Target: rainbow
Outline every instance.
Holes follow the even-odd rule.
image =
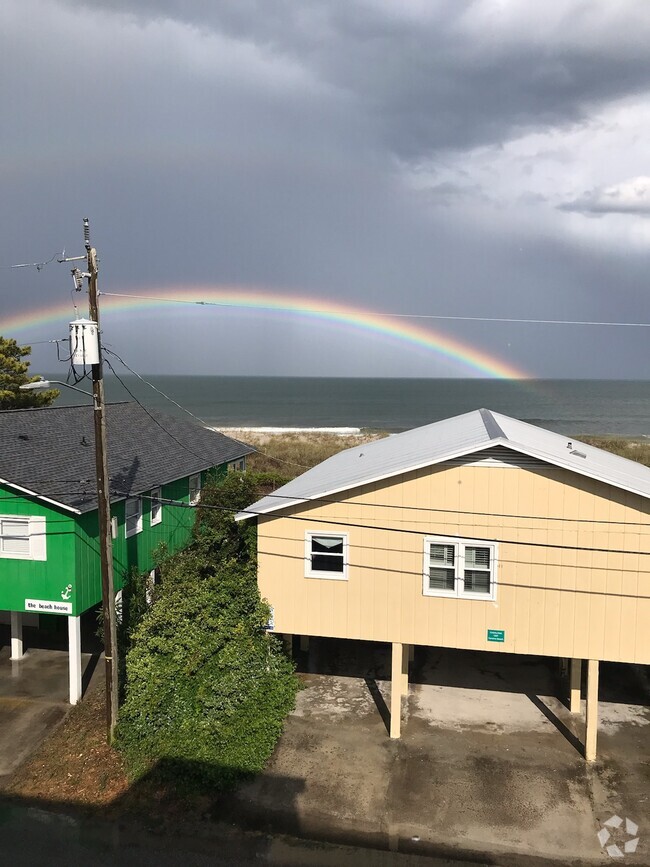
[[[101,306],[104,325],[108,314],[121,311],[184,304],[226,307],[272,312],[350,326],[365,332],[399,340],[408,345],[435,352],[445,359],[458,363],[469,373],[500,379],[530,379],[530,373],[482,350],[435,330],[382,314],[379,312],[317,298],[298,296],[242,287],[218,286],[169,286],[162,289],[139,290],[101,293]],[[20,337],[20,332],[26,328],[69,320],[72,312],[70,301],[3,316],[0,320],[0,334]]]

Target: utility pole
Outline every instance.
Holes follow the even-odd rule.
[[[111,517],[106,431],[104,388],[97,282],[98,269],[96,249],[90,245],[89,220],[84,218],[84,239],[86,251],[89,299],[89,318],[97,324],[98,344],[98,363],[92,365],[92,377],[97,488],[102,594],[105,670],[106,678],[106,718],[108,743],[112,743],[118,712],[118,658]]]

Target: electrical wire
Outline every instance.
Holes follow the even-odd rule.
[[[184,444],[167,429],[141,402],[128,387],[116,371],[108,358],[104,358],[107,364],[116,378],[131,397],[158,427],[182,448],[195,457],[202,461],[206,460],[205,455],[200,455]]]
[[[608,554],[618,554],[634,556],[650,556],[650,551],[635,551],[612,548],[601,548],[588,546],[515,540],[499,538],[484,538],[476,537],[472,540],[478,542],[508,544],[526,547]],[[349,527],[357,529],[398,533],[405,535],[415,535],[422,537],[422,531],[378,525],[370,525],[347,521],[342,521],[323,517],[319,518],[311,518],[299,515],[285,515],[282,519],[330,526]],[[210,504],[190,504],[167,498],[162,498],[164,504],[182,508],[199,508],[237,514],[243,514],[253,517],[266,517],[265,513],[261,513],[249,508],[238,509]],[[121,496],[126,496],[131,494],[112,489],[116,493]],[[145,494],[139,495],[146,498]]]
[[[650,328],[650,322],[599,321],[591,320],[573,320],[497,317],[488,317],[396,312],[382,311],[374,313],[381,317],[454,321],[468,321],[488,323],[532,324],[578,326],[615,327],[633,327]],[[179,298],[160,297],[127,293],[101,292],[104,296],[130,298],[152,301],[193,305],[238,308],[249,308],[246,304],[236,302],[183,299]],[[291,312],[303,312],[328,314],[332,311],[301,307],[292,307]],[[277,312],[278,308],[271,305],[256,305],[255,310],[271,310]]]
[[[48,260],[40,262],[33,262],[23,263],[4,265],[0,266],[3,269],[14,269],[35,267],[37,271],[41,271],[46,266],[52,263],[56,259],[61,256],[65,255],[65,249],[62,254],[56,253]]]
[[[210,425],[204,420],[184,407],[128,365],[114,350],[102,345],[102,350],[113,356],[133,375],[167,400],[172,404],[199,422],[208,429],[212,429]],[[305,469],[310,469],[310,466],[287,460],[270,455],[249,444],[245,443],[230,436],[229,438],[239,444],[251,449],[255,452],[271,460],[274,460],[280,463]],[[107,358],[108,365],[114,371]]]
[[[634,521],[615,521],[608,519],[582,518],[569,518],[561,516],[519,515],[510,513],[484,512],[469,510],[457,510],[432,507],[423,507],[383,503],[346,500],[345,505],[361,506],[393,509],[406,511],[427,512],[463,516],[471,515],[479,517],[496,518],[504,518],[518,520],[532,520],[558,522],[580,523],[629,527],[633,526],[646,527],[650,528],[650,514],[647,523]],[[298,505],[304,502],[319,504],[331,504],[340,505],[342,501],[318,497],[305,497],[293,495],[283,495],[275,493],[264,494],[264,499],[268,498],[285,499],[291,501],[287,505],[293,504]],[[518,526],[517,529],[542,529],[540,528]]]

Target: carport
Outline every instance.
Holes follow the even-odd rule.
[[[95,610],[91,610],[79,618],[79,653],[77,671],[69,663],[67,617],[54,617],[45,621],[25,615],[26,623],[22,624],[21,647],[16,647],[17,636],[7,623],[0,623],[0,789],[15,769],[65,716],[70,709],[71,687],[71,673],[75,680],[79,674],[79,696],[86,688],[95,670],[100,656],[101,648],[95,632],[97,623]],[[17,648],[22,652],[16,659]]]
[[[297,638],[293,643],[295,660],[303,685],[270,764],[256,779],[236,792],[232,800],[233,818],[314,838],[358,842],[405,853],[430,854],[451,862],[492,863],[512,867],[535,867],[549,863],[608,863],[598,838],[599,827],[615,813],[637,822],[642,836],[638,856],[646,864],[647,846],[643,832],[650,822],[647,788],[650,690],[642,668],[605,662],[601,667],[600,699],[601,721],[599,761],[587,765],[579,754],[583,723],[568,710],[567,684],[561,677],[557,660],[542,657],[417,647],[410,668],[410,687],[402,702],[402,738],[388,739],[391,686],[391,645],[380,642],[311,638],[308,654]]]
[[[546,657],[431,647],[412,647],[396,653],[394,644],[351,640],[301,637],[291,640],[286,636],[285,644],[294,654],[299,671],[308,676],[356,678],[364,683],[367,691],[392,738],[399,738],[412,716],[424,718],[432,728],[481,729],[488,731],[551,732],[553,727],[581,756],[585,754],[590,728],[599,720],[602,731],[609,737],[623,724],[643,726],[650,723],[650,679],[642,666],[622,663],[603,663],[600,681],[589,696],[589,672],[578,662]],[[592,713],[588,715],[591,697]]]

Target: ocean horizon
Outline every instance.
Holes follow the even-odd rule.
[[[650,380],[538,380],[314,377],[153,375],[145,377],[157,391],[134,376],[120,373],[123,384],[106,370],[106,396],[109,401],[138,399],[146,406],[173,414],[182,414],[182,410],[164,398],[161,391],[211,427],[239,429],[246,428],[307,429],[356,428],[397,432],[483,407],[565,434],[584,435],[650,436]],[[76,392],[62,388],[59,406],[82,402],[83,398]],[[50,373],[48,378],[63,379],[62,373]]]

